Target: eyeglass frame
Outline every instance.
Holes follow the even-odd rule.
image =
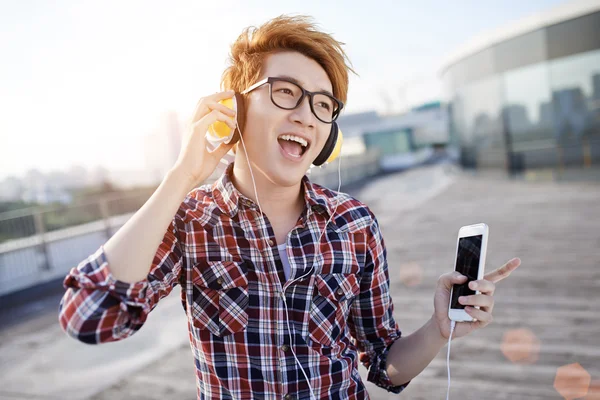
[[[327,124],[331,124],[335,122],[344,106],[343,102],[332,95],[331,93],[324,91],[311,92],[303,88],[299,83],[287,78],[279,77],[267,77],[257,82],[240,93],[242,94],[246,94],[268,83],[269,85],[269,92],[272,103],[277,107],[286,110],[293,110],[299,107],[307,95],[309,98],[309,103],[311,111],[316,118],[320,121]],[[299,87],[302,93],[296,105],[292,108],[286,108],[279,105],[273,100],[272,89],[272,82],[282,81],[294,84]],[[336,102],[338,106],[337,110],[333,113],[331,121],[324,121],[315,113],[313,102],[313,96],[319,94],[328,96]]]

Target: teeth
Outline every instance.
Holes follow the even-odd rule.
[[[282,135],[278,138],[285,140],[292,141],[294,141],[300,144],[304,147],[308,146],[308,142],[304,139],[300,137],[293,135]]]

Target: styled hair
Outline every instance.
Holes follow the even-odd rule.
[[[238,93],[257,82],[260,78],[265,60],[271,54],[286,51],[296,51],[317,62],[326,72],[332,84],[333,95],[346,104],[349,80],[348,71],[355,73],[347,56],[342,47],[343,43],[336,40],[329,34],[321,32],[309,16],[290,16],[282,15],[268,21],[259,27],[247,27],[232,45],[229,60],[229,65],[223,73],[221,83],[222,90],[233,90]]]

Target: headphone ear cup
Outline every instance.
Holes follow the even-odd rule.
[[[341,141],[338,140],[341,132],[336,122],[333,122],[332,125],[331,130],[323,149],[313,162],[313,165],[320,166],[327,162],[331,162],[336,158],[339,153],[341,149]]]
[[[235,93],[234,98],[235,96],[237,108],[236,114],[237,124],[237,128],[232,139],[234,143],[238,141],[240,136],[244,130],[245,126],[246,110],[245,101],[245,97],[239,93]]]
[[[334,148],[326,162],[327,163],[332,163],[338,157],[341,152],[342,144],[343,146],[343,135],[341,129],[338,129],[338,133]]]
[[[236,143],[239,139],[239,131],[242,130],[245,122],[245,110],[243,97],[239,94],[235,93],[234,97],[219,101],[219,103],[235,111],[236,113],[237,125],[237,129],[233,131],[225,122],[218,121],[210,125],[208,129],[209,134],[215,138],[221,140],[226,143]]]

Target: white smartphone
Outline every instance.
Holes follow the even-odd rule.
[[[457,322],[466,321],[476,321],[463,309],[466,307],[458,302],[459,296],[467,296],[480,293],[481,292],[471,290],[468,286],[470,281],[483,279],[484,275],[487,245],[488,239],[489,229],[487,225],[483,223],[460,227],[458,235],[455,263],[455,270],[468,278],[464,284],[456,284],[451,288],[448,315],[449,319]]]

